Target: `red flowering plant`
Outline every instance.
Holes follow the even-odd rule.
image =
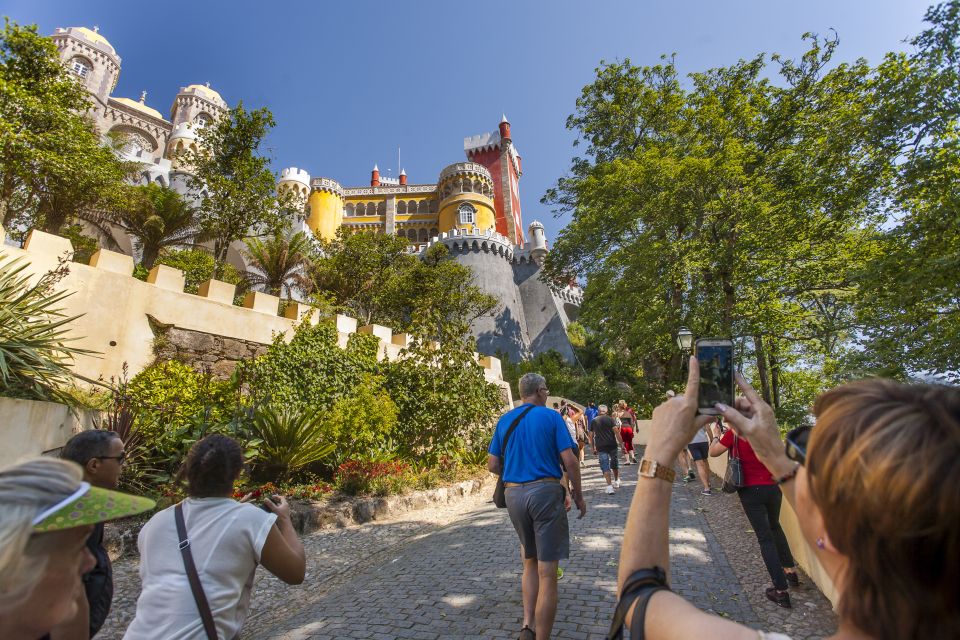
[[[320,500],[330,496],[335,491],[332,484],[313,478],[311,481],[302,483],[278,484],[271,482],[259,485],[238,485],[234,490],[233,498],[239,500],[249,493],[251,497],[250,501],[254,503],[260,503],[269,496],[276,494],[294,500]]]
[[[338,466],[335,476],[335,484],[343,493],[351,495],[400,493],[403,489],[410,467],[407,463],[394,460],[380,461],[349,460]]]

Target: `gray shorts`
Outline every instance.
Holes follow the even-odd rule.
[[[569,528],[567,514],[564,505],[564,490],[560,484],[555,482],[545,482],[514,487],[505,487],[505,495],[508,513],[523,546],[525,559],[535,558],[539,561],[556,561],[569,558]]]

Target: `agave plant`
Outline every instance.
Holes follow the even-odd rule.
[[[71,293],[64,291],[53,291],[53,284],[62,274],[58,272],[47,273],[32,285],[27,270],[30,264],[23,259],[0,255],[0,395],[46,400],[59,398],[59,389],[71,383],[76,375],[68,368],[75,355],[94,353],[88,350],[70,346],[66,343],[76,339],[67,336],[69,323],[80,316],[66,316],[58,304]]]
[[[323,412],[316,410],[297,410],[279,409],[265,405],[255,408],[251,425],[252,436],[260,441],[256,465],[258,475],[282,481],[287,480],[298,469],[329,456],[334,450],[335,446],[332,442]]]

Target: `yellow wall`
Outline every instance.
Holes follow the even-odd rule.
[[[492,200],[484,196],[474,193],[465,193],[456,195],[444,200],[439,215],[439,229],[441,233],[448,232],[453,228],[470,227],[470,225],[462,225],[458,223],[458,207],[464,202],[470,202],[477,210],[475,220],[474,229],[481,232],[489,228],[495,228],[495,213]]]
[[[329,240],[334,238],[343,218],[343,202],[339,196],[326,191],[317,190],[312,192],[309,197],[310,215],[306,221],[308,226],[323,239]]]

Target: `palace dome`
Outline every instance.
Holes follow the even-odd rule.
[[[164,120],[164,119],[160,112],[152,108],[141,102],[128,98],[116,98],[114,97],[110,99],[160,120]]]
[[[105,46],[109,51],[111,53],[116,54],[115,50],[108,40],[97,32],[85,27],[74,27],[68,30],[79,34],[91,42]]]

